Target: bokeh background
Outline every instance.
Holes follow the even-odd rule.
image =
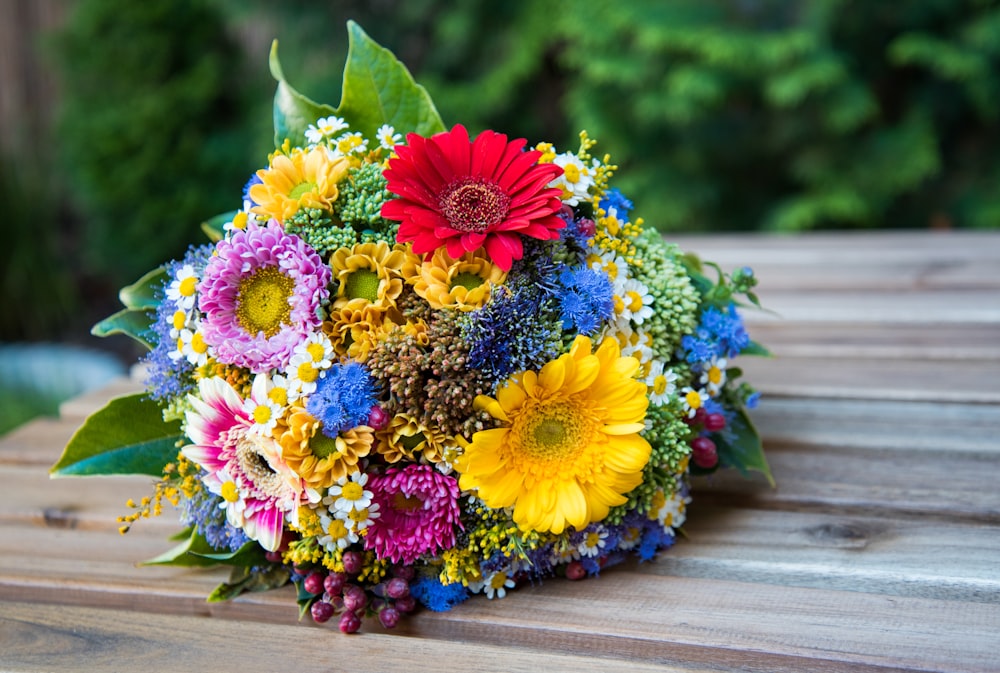
[[[982,0],[873,1],[869,0],[580,0],[466,0],[460,3],[426,0],[313,1],[309,0],[0,0],[0,202],[3,206],[0,252],[0,433],[35,413],[53,413],[58,400],[107,380],[141,353],[126,336],[100,340],[88,335],[91,324],[118,309],[116,290],[200,239],[200,221],[238,206],[241,187],[271,149],[271,81],[266,64],[271,39],[278,38],[285,72],[294,87],[317,101],[338,104],[348,18],[357,20],[375,40],[393,50],[430,92],[447,124],[463,121],[473,132],[487,127],[572,150],[584,128],[621,167],[617,183],[635,201],[637,214],[664,232],[796,231],[868,228],[988,228],[1000,225],[1000,5]]]

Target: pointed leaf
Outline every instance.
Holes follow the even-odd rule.
[[[285,567],[275,565],[264,571],[251,572],[248,568],[234,568],[229,581],[218,586],[207,599],[207,602],[219,602],[233,598],[245,592],[256,591],[264,591],[280,587],[288,583],[290,579],[290,573]]]
[[[751,340],[746,347],[741,350],[739,355],[750,355],[766,357],[771,357],[774,355],[765,346],[755,341]]]
[[[125,334],[140,343],[150,351],[154,345],[145,337],[154,321],[153,315],[149,311],[130,309],[126,308],[104,319],[92,327],[91,332],[94,336],[105,337],[117,334]]]
[[[154,309],[160,305],[160,299],[156,296],[156,292],[162,285],[163,281],[166,277],[166,269],[161,266],[147,273],[134,283],[120,290],[119,297],[122,303],[126,308],[135,310]]]
[[[166,552],[143,562],[139,565],[166,565],[192,567],[206,567],[219,564],[218,561],[193,552],[198,549],[214,551],[207,542],[204,537],[198,534],[196,530],[190,529],[187,539]]]
[[[164,466],[176,458],[178,446],[183,439],[179,421],[165,423],[158,405],[141,393],[112,399],[108,405],[91,415],[71,438],[60,459],[50,470],[52,476],[79,476],[120,474],[161,476]]]
[[[276,39],[272,44],[269,59],[270,72],[278,83],[274,98],[273,115],[276,147],[280,147],[286,138],[294,145],[302,145],[306,143],[305,132],[309,125],[320,118],[336,113],[331,106],[318,104],[304,96],[290,86],[285,80],[278,56],[278,43]]]
[[[209,551],[198,549],[192,549],[191,553],[199,557],[218,563],[223,563],[229,565],[246,567],[262,565],[266,563],[265,551],[256,541],[250,540],[235,551],[222,552],[209,548]]]
[[[397,132],[404,134],[412,132],[428,136],[446,129],[427,91],[415,82],[407,68],[387,49],[374,42],[357,23],[348,21],[349,49],[344,74],[341,101],[336,113],[351,125],[352,130],[361,132],[366,138],[375,138],[378,128],[385,123],[393,126]]]
[[[766,478],[770,485],[774,487],[775,483],[765,456],[759,434],[746,413],[745,409],[740,409],[737,415],[732,421],[729,428],[733,438],[730,443],[723,434],[715,435],[719,458],[723,465],[736,468],[739,472],[745,476],[751,471],[761,472]]]

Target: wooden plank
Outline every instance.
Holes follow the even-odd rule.
[[[143,391],[142,377],[134,377],[117,379],[108,385],[96,390],[88,392],[65,402],[60,407],[60,417],[67,420],[83,420],[90,414],[107,404],[109,400],[115,397],[131,394]]]
[[[1000,525],[968,524],[953,521],[941,526],[921,520],[887,518],[883,516],[849,516],[838,513],[767,511],[728,507],[695,499],[682,536],[670,551],[660,554],[656,562],[638,565],[636,571],[641,573],[717,579],[894,595],[1000,604],[1000,579],[995,566],[1000,555]]]
[[[766,346],[778,357],[844,359],[967,360],[993,363],[1000,359],[1000,324],[924,324],[915,329],[913,324],[867,323],[848,323],[771,321],[752,324],[750,330],[752,337]]]
[[[81,419],[75,418],[67,419],[37,418],[11,431],[0,438],[0,464],[13,464],[42,466],[46,469],[57,461],[62,454],[62,450],[82,423]]]
[[[839,323],[851,322],[878,325],[886,323],[917,325],[930,324],[959,324],[978,323],[994,325],[1000,322],[1000,296],[996,288],[907,292],[894,292],[874,287],[850,291],[834,290],[817,290],[806,292],[796,290],[776,291],[761,290],[762,304],[767,311],[747,309],[742,312],[748,325],[778,321],[786,322]]]
[[[958,403],[876,400],[872,399],[858,400],[764,396],[758,408],[751,412],[751,417],[764,439],[766,448],[771,444],[796,445],[814,450],[870,449],[883,452],[892,450],[905,455],[927,452],[943,455],[955,453],[973,453],[996,456],[1000,451],[1000,407],[993,405],[977,405]]]
[[[512,673],[536,673],[540,669],[591,672],[612,670],[622,662],[608,657],[529,649],[514,649],[479,643],[463,643],[421,638],[406,638],[384,633],[367,633],[361,637],[348,637],[299,626],[240,622],[236,634],[232,622],[152,614],[144,615],[141,621],[127,611],[0,602],[0,663],[5,671],[29,673],[65,670],[118,673],[126,661],[128,670],[149,670],[161,673],[189,673],[193,671],[231,670],[237,660],[240,671],[308,670],[395,671],[464,671],[472,673],[498,670],[498,666]],[[640,672],[676,670],[633,660],[627,668]],[[250,648],[234,658],[234,645],[247,644]],[[682,668],[686,671],[722,670],[715,668]]]
[[[747,381],[766,395],[800,398],[862,399],[983,404],[1000,404],[1000,361],[930,360],[893,360],[850,358],[746,358],[737,361]]]

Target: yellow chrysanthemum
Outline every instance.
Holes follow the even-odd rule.
[[[368,303],[385,310],[395,306],[395,299],[401,294],[403,287],[402,268],[407,259],[406,251],[400,246],[391,247],[383,241],[356,244],[350,248],[340,248],[331,255],[330,263],[335,279],[338,283],[337,293],[334,303],[335,308],[342,308],[353,302]]]
[[[504,282],[508,274],[491,262],[484,249],[465,253],[457,260],[450,257],[445,248],[439,248],[432,256],[421,263],[418,258],[404,267],[403,272],[407,282],[412,283],[416,293],[436,309],[455,309],[466,312],[479,308],[489,301],[492,288]]]
[[[396,414],[384,429],[376,432],[376,449],[387,463],[395,463],[405,459],[411,461],[418,460],[421,455],[429,462],[436,463],[442,460],[444,445],[446,438],[424,426],[408,414]]]
[[[330,210],[339,193],[337,184],[345,177],[350,163],[343,157],[332,158],[325,148],[317,148],[308,151],[297,148],[286,154],[278,152],[273,156],[269,168],[256,171],[261,183],[250,187],[249,196],[257,205],[252,208],[253,212],[266,218],[274,218],[282,222],[294,215],[301,208],[318,208]]]
[[[320,431],[321,423],[303,408],[297,406],[292,408],[283,421],[279,422],[274,434],[282,448],[282,458],[311,488],[322,489],[329,488],[338,480],[355,472],[360,459],[368,455],[374,441],[373,430],[365,425],[341,432],[336,438],[330,438]]]
[[[539,372],[525,371],[498,390],[496,399],[479,395],[475,404],[503,423],[502,427],[476,432],[456,463],[462,490],[477,489],[479,497],[491,508],[514,507],[513,520],[523,529],[560,534],[568,525],[578,529],[607,517],[610,507],[626,503],[626,494],[642,482],[642,471],[650,457],[651,446],[640,436],[648,403],[645,384],[635,379],[640,363],[633,357],[622,357],[616,340],[606,338],[593,354],[591,339],[578,335],[569,352],[543,366]]]
[[[386,330],[395,328],[388,313],[362,300],[355,300],[338,309],[334,309],[322,326],[323,331],[329,338],[337,355],[345,356],[360,362],[366,362],[372,350]]]

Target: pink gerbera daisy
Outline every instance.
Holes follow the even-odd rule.
[[[222,497],[229,522],[233,525],[242,528],[249,537],[256,540],[267,550],[276,551],[280,546],[286,514],[295,520],[300,505],[319,500],[319,494],[307,488],[304,480],[281,458],[281,447],[271,436],[252,431],[253,421],[242,398],[224,379],[214,377],[199,381],[199,394],[188,398],[193,408],[186,413],[186,433],[193,443],[182,449],[183,454],[207,471],[201,480],[211,492]]]
[[[556,214],[561,207],[560,190],[546,186],[563,172],[559,165],[538,163],[541,152],[523,150],[526,140],[518,139],[508,142],[507,136],[490,130],[482,131],[472,143],[464,126],[456,125],[452,130],[427,138],[409,133],[406,146],[395,146],[396,155],[384,172],[388,190],[399,197],[384,204],[381,211],[383,217],[400,222],[398,242],[412,242],[415,254],[430,253],[444,246],[452,259],[459,259],[464,253],[484,248],[494,264],[506,271],[523,255],[521,235],[543,240],[557,239],[566,222]]]
[[[380,516],[370,525],[365,538],[365,548],[375,551],[377,557],[397,563],[410,564],[421,555],[452,547],[455,543],[455,528],[459,525],[458,486],[456,478],[439,473],[429,465],[410,464],[403,468],[390,468],[382,475],[371,477],[368,486],[373,494],[374,502],[379,505]]]
[[[204,339],[218,360],[259,373],[286,366],[292,355],[292,350],[321,324],[316,310],[328,296],[331,271],[314,250],[298,237],[284,233],[280,225],[274,220],[262,227],[250,222],[245,230],[235,231],[230,238],[221,240],[207,266],[199,288],[199,308],[205,315],[202,325]]]

